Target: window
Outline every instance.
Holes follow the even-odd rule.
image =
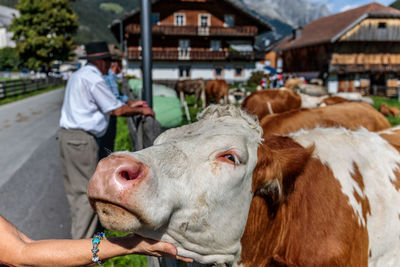
[[[179,41],[178,58],[181,60],[189,60],[190,58],[190,41],[187,39],[180,39]]]
[[[199,26],[203,27],[207,27],[210,26],[210,15],[208,14],[200,14],[199,17]]]
[[[223,71],[223,67],[219,66],[215,66],[217,67],[214,67],[214,74],[215,78],[223,78],[223,73],[224,75]]]
[[[185,14],[181,13],[177,13],[175,14],[174,15],[175,20],[174,22],[176,26],[184,26],[185,24]]]
[[[191,66],[179,66],[179,77],[182,78],[189,78],[190,76]]]
[[[277,62],[277,67],[278,69],[282,69],[283,65],[283,59],[278,59]]]
[[[158,13],[152,13],[151,21],[152,25],[157,25],[159,24],[160,14]]]
[[[210,47],[211,51],[219,51],[221,48],[221,41],[217,40],[211,40],[210,43]]]
[[[234,15],[225,15],[224,18],[225,25],[228,27],[234,27],[235,23],[234,19]]]
[[[384,22],[379,22],[378,25],[378,29],[386,29],[386,23]]]
[[[190,46],[190,40],[186,39],[180,39],[179,42],[179,49],[182,50],[188,50]]]
[[[241,66],[237,66],[236,68],[235,66],[234,72],[234,76],[237,77],[243,77],[244,73],[244,68]]]

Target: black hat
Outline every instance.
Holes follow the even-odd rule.
[[[86,59],[89,60],[96,60],[110,58],[112,56],[108,48],[108,46],[106,42],[90,42],[92,43],[88,43],[85,45],[86,55],[87,53]]]

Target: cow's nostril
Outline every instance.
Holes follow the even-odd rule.
[[[134,180],[140,177],[142,172],[142,170],[140,169],[136,170],[121,170],[120,173],[120,177],[121,177],[126,180]]]
[[[121,173],[121,177],[127,180],[130,180],[129,173],[126,171],[122,171]]]

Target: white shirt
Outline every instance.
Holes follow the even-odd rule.
[[[84,66],[73,74],[68,81],[61,113],[60,126],[67,129],[77,129],[86,131],[98,137],[100,137],[104,135],[107,129],[109,121],[109,112],[118,108],[124,104],[114,96],[104,80],[100,71],[93,65],[88,64]]]

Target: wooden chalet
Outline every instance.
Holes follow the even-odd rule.
[[[277,48],[283,59],[283,72],[308,78],[318,77],[323,78],[327,85],[329,92],[359,91],[366,94],[375,94],[382,92],[389,96],[395,95],[398,82],[400,67],[400,11],[374,2],[363,6],[340,13],[315,20],[301,29],[296,29],[292,35],[281,42]]]
[[[259,55],[254,49],[254,41],[259,33],[269,31],[273,28],[260,17],[248,10],[240,6],[233,0],[160,0],[152,2],[152,36],[153,80],[170,80],[175,81],[183,78],[224,79],[230,82],[239,82],[247,80],[255,69],[256,61],[264,56],[262,51]],[[141,69],[141,43],[140,10],[136,9],[122,18],[125,39],[127,44],[128,73],[142,78]],[[113,23],[111,29],[118,42],[120,33],[118,23]]]

